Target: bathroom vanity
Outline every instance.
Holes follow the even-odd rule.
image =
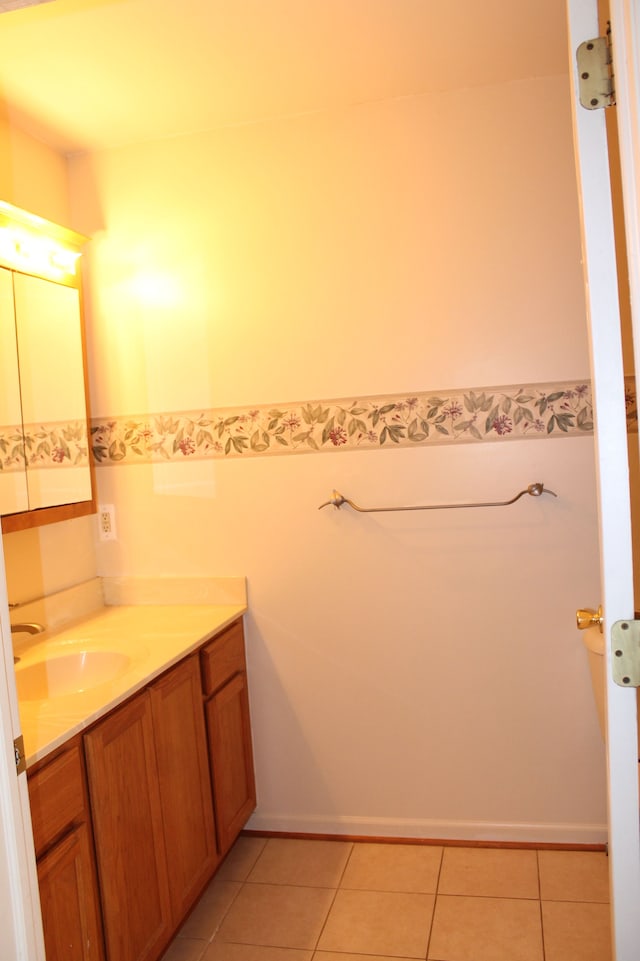
[[[85,649],[114,651],[115,639],[137,629],[137,641],[129,646],[131,669],[93,690],[28,702],[20,672],[37,664],[38,647],[28,651],[17,671],[28,763],[28,779],[48,961],[157,961],[256,806],[243,629],[241,609],[205,607],[108,608],[91,624],[92,645],[83,640],[87,625],[79,625],[48,642],[51,657],[69,657],[79,641]],[[209,616],[219,621],[203,633],[203,626]]]

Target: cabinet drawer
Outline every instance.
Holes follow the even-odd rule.
[[[201,654],[203,685],[205,694],[210,694],[236,674],[246,670],[243,627],[241,619],[230,626],[207,645],[203,650]]]
[[[37,856],[70,825],[84,818],[84,790],[83,767],[79,746],[76,744],[29,776],[28,783],[32,822],[36,852]]]

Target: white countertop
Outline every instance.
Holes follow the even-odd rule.
[[[103,682],[85,691],[43,700],[27,700],[19,697],[19,708],[28,766],[47,755],[71,737],[89,726],[242,615],[246,610],[246,604],[215,604],[141,605],[105,607],[93,614],[54,632],[38,635],[19,651],[20,661],[16,668],[16,676],[19,682],[20,671],[42,660],[43,651],[79,651],[86,645],[92,650],[119,651],[131,658],[126,670],[115,679]]]

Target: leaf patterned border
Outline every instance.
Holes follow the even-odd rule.
[[[36,424],[0,426],[0,472],[22,472],[27,468],[56,469],[89,465],[89,445],[86,421],[73,421],[65,423]]]
[[[588,380],[561,383],[483,388],[257,406],[163,413],[93,420],[90,431],[93,455],[97,465],[178,461],[202,459],[381,449],[463,443],[502,442],[512,439],[561,437],[593,433],[592,391]],[[634,382],[630,380],[626,387],[627,422],[630,430],[637,430],[638,417]]]

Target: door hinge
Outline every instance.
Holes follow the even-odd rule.
[[[610,33],[606,36],[596,38],[583,42],[578,48],[576,54],[578,73],[579,97],[581,105],[587,109],[594,110],[611,106],[615,104],[615,98],[610,37]]]
[[[16,770],[18,776],[26,770],[26,760],[23,735],[21,735],[14,740],[14,747]]]
[[[612,625],[611,633],[612,675],[616,684],[623,687],[640,687],[640,619],[634,619],[619,620]]]

